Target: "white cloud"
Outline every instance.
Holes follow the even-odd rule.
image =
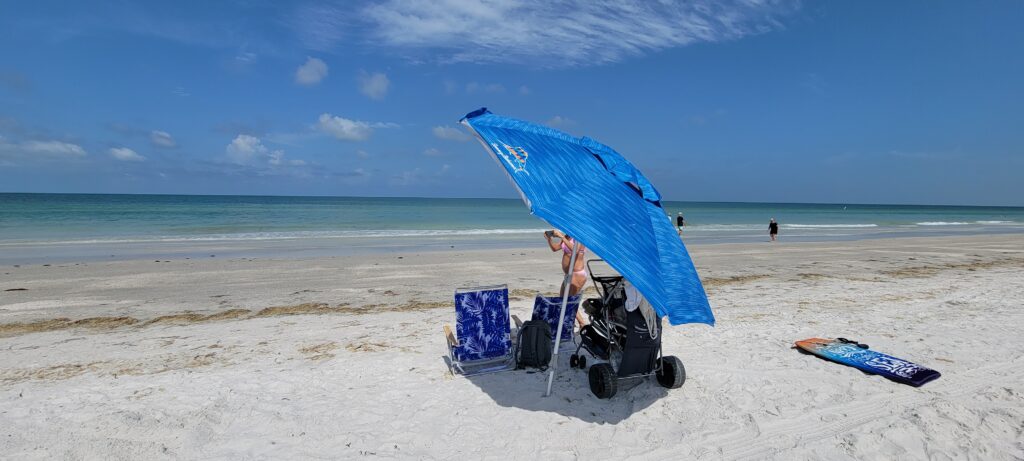
[[[58,141],[40,141],[10,142],[0,135],[0,166],[10,166],[37,161],[71,160],[85,158],[88,154],[80,145]]]
[[[229,162],[242,167],[238,170],[262,176],[288,175],[298,177],[309,177],[311,170],[315,165],[309,166],[305,160],[297,159],[287,159],[284,151],[279,149],[271,149],[264,145],[261,139],[250,135],[240,134],[225,148],[226,156]]]
[[[308,56],[306,61],[303,65],[299,66],[295,73],[295,82],[302,85],[309,86],[315,85],[328,76],[328,67],[325,62],[319,59]]]
[[[360,71],[359,77],[360,91],[369,98],[378,100],[383,98],[388,93],[390,82],[387,76],[382,73],[368,73],[364,71]]]
[[[780,20],[799,9],[799,2],[792,0],[764,1],[738,0],[699,0],[684,2],[621,2],[605,0],[557,0],[544,2],[442,0],[427,2],[408,0],[389,0],[370,4],[360,12],[374,42],[409,52],[420,51],[422,55],[432,55],[444,62],[498,62],[521,63],[551,67],[603,64],[689,44],[733,40],[782,28]],[[346,5],[333,8],[340,12]]]
[[[425,150],[424,150],[423,154],[427,156],[438,156],[443,155],[441,151],[435,148],[429,148]]]
[[[256,158],[267,154],[268,149],[263,145],[259,138],[250,135],[240,134],[226,147],[226,153],[229,159],[235,163],[242,164],[250,163]]]
[[[369,123],[361,121],[352,120],[325,113],[320,116],[316,127],[320,130],[342,140],[361,141],[368,139],[372,133],[373,129]]]
[[[175,87],[172,91],[172,94],[179,97],[187,97],[191,95],[184,87],[178,86],[179,87]]]
[[[501,94],[507,91],[505,85],[498,83],[477,82],[475,81],[462,84],[452,80],[446,80],[442,82],[445,94],[452,95],[461,91],[467,94]],[[525,86],[520,86],[516,91],[522,95],[530,94],[530,89]]]
[[[21,147],[26,151],[53,157],[57,157],[78,158],[86,156],[88,154],[80,145],[58,141],[28,141],[21,143]]]
[[[136,162],[145,160],[145,158],[137,153],[133,150],[125,147],[119,148],[113,148],[109,149],[109,153],[118,160],[125,161],[134,161]]]
[[[304,160],[294,159],[285,159],[285,151],[277,149],[272,150],[265,146],[259,138],[250,135],[240,134],[226,147],[226,152],[228,159],[237,164],[244,165],[255,165],[265,163],[272,166],[281,166],[285,165],[296,166],[302,166],[307,164]]]
[[[271,165],[279,165],[282,163],[284,154],[282,150],[276,150],[268,153],[268,163]]]
[[[440,139],[459,141],[468,141],[472,139],[471,136],[464,131],[456,128],[445,126],[437,126],[432,129],[434,136]]]
[[[246,64],[250,63],[255,62],[258,56],[256,53],[247,51],[242,51],[235,56],[235,61],[239,63]]]
[[[153,145],[158,147],[171,148],[176,147],[176,143],[172,136],[168,133],[163,131],[155,130],[150,132],[150,140]]]
[[[527,86],[524,85],[519,87],[519,94],[522,95],[528,95],[532,92],[531,91]]]
[[[277,166],[282,165],[299,166],[303,166],[307,164],[304,160],[296,159],[288,160],[284,159],[284,152],[281,150],[275,150],[267,153],[268,163],[270,165]]]

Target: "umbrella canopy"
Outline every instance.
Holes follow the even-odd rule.
[[[713,325],[714,319],[704,290],[688,253],[660,202],[661,196],[650,182],[628,161],[613,149],[590,138],[577,138],[550,128],[492,114],[484,108],[468,114],[461,122],[471,128],[499,164],[503,166],[532,213],[570,235],[598,254],[637,288],[660,315],[668,318],[671,324],[698,323]]]

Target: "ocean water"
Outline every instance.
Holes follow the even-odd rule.
[[[544,246],[540,234],[550,226],[531,215],[519,199],[472,199],[152,195],[32,194],[0,194],[0,261],[35,259],[88,258],[192,253],[198,255],[214,250],[233,255],[304,255],[399,251],[415,248],[515,247],[533,244]],[[665,210],[673,217],[683,211],[687,222],[683,240],[688,244],[766,241],[768,224],[773,216],[779,221],[781,241],[849,240],[886,237],[999,233],[1024,233],[1024,207],[997,207],[762,203],[664,202]]]

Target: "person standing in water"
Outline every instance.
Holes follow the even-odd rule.
[[[683,215],[680,211],[676,218],[676,224],[679,236],[680,235],[681,236],[683,229],[684,226],[685,228],[685,220]]]
[[[778,224],[773,216],[769,224],[769,231],[770,237],[773,242],[777,240],[778,228]]]

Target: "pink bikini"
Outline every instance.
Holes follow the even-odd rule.
[[[564,254],[568,255],[572,255],[572,249],[566,245],[564,239],[561,244],[561,248]],[[573,271],[573,275],[581,275],[586,276],[586,268],[577,271]],[[585,252],[585,246],[584,248],[581,243],[578,253],[578,258],[583,256]]]

